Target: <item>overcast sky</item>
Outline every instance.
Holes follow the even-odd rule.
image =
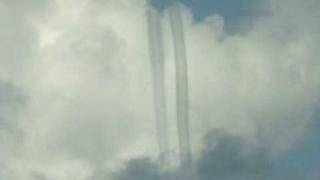
[[[154,0],[153,5],[160,10],[163,29],[165,76],[169,132],[170,158],[165,166],[158,162],[158,153],[152,93],[152,71],[149,54],[146,11],[148,7],[145,0],[0,0],[0,180],[158,180],[162,179],[213,180],[315,180],[319,179],[320,157],[319,123],[320,111],[320,64],[319,60],[320,0],[184,0],[180,2],[186,41],[186,48],[189,71],[190,124],[191,144],[193,160],[191,166],[186,168],[178,165],[178,146],[175,110],[174,57],[168,11],[173,2],[166,0]]]

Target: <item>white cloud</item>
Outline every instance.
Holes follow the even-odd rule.
[[[21,88],[22,97],[27,97],[20,111],[9,105],[0,106],[0,111],[10,112],[14,116],[0,117],[0,123],[14,121],[16,128],[13,132],[4,131],[1,123],[0,132],[0,140],[1,152],[5,152],[5,156],[0,157],[0,176],[9,179],[38,179],[43,176],[49,179],[90,179],[97,172],[116,167],[119,160],[141,155],[156,156],[155,130],[153,117],[151,75],[148,54],[144,0],[111,0],[107,1],[95,0],[57,0],[53,2],[40,4],[34,1],[25,4],[20,2],[1,0],[0,5],[0,58],[0,82],[11,82],[13,87]],[[201,149],[200,139],[212,128],[224,128],[230,133],[247,137],[252,142],[266,144],[274,154],[284,152],[303,139],[313,118],[314,109],[318,102],[319,80],[318,45],[319,37],[316,33],[320,27],[313,17],[319,16],[317,9],[312,7],[320,7],[316,1],[309,2],[280,0],[272,1],[271,16],[258,18],[251,30],[243,34],[229,36],[223,33],[223,18],[216,16],[208,18],[206,22],[193,22],[191,13],[188,9],[184,9],[188,61],[190,70],[191,122],[194,153],[198,153]],[[167,79],[170,112],[172,144],[175,140],[175,127],[173,107],[174,99],[173,64],[170,31],[164,15],[165,32]],[[0,86],[0,98],[4,87]]]

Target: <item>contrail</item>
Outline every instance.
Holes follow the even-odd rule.
[[[149,6],[147,12],[148,23],[149,47],[150,56],[153,75],[153,91],[155,112],[156,120],[157,138],[160,154],[160,161],[163,162],[165,161],[168,154],[168,132],[166,114],[167,116],[166,109],[165,88],[164,81],[165,77],[164,68],[164,61],[162,28],[160,15],[158,11],[153,8],[154,7]]]
[[[179,140],[180,156],[182,165],[186,165],[190,164],[191,158],[190,138],[189,131],[189,113],[188,76],[188,71],[186,54],[186,50],[183,25],[179,7],[178,5],[169,9],[169,13],[170,21],[172,32],[174,47],[176,67],[176,90],[177,112],[178,135]]]

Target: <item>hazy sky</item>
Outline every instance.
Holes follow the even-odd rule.
[[[190,126],[193,162],[189,168],[178,167],[178,150],[175,99],[174,57],[168,9],[173,2],[154,0],[154,5],[161,10],[161,21],[163,25],[164,60],[169,132],[170,158],[164,168],[157,160],[158,154],[152,92],[152,74],[149,55],[146,12],[147,8],[145,0],[0,0],[0,180],[158,180],[162,179],[213,180],[315,180],[319,179],[320,157],[319,124],[320,90],[319,34],[320,0],[183,0],[181,8],[186,41],[186,47],[189,70],[190,112]]]

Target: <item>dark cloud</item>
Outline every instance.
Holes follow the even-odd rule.
[[[231,135],[219,130],[213,130],[205,138],[204,144],[205,144],[203,151],[200,158],[194,160],[194,162],[188,167],[181,167],[171,170],[163,170],[159,164],[159,163],[148,158],[139,158],[130,160],[122,170],[115,173],[114,180],[160,180],[164,179],[177,180],[268,180],[301,179],[305,179],[300,176],[295,178],[294,173],[288,174],[278,174],[273,168],[273,164],[278,162],[276,159],[272,158],[265,148],[248,148],[244,139],[238,136]]]
[[[139,159],[130,160],[124,169],[123,172],[118,173],[115,175],[115,179],[118,180],[160,180],[163,175],[160,171],[160,168],[158,164],[147,158],[143,158]]]
[[[237,136],[228,135],[226,134],[216,133],[213,131],[207,135],[206,140],[206,146],[201,157],[197,163],[197,171],[201,180],[210,180],[216,178],[225,180],[242,179],[250,180],[261,179],[268,179],[271,171],[271,166],[267,154],[264,150],[250,150],[250,152],[245,152],[246,149],[244,140]]]
[[[199,159],[195,160],[191,166],[189,167],[178,168],[171,172],[166,172],[162,171],[158,163],[146,158],[136,159],[129,161],[125,168],[119,173],[115,177],[116,180],[155,180],[171,178],[174,179],[195,179],[204,180],[219,179],[223,180],[244,179],[263,179],[269,170],[269,165],[264,155],[256,152],[246,155],[243,153],[245,144],[240,137],[228,135],[221,132],[212,131],[205,139],[205,147],[202,154]],[[186,178],[185,173],[189,173]]]

